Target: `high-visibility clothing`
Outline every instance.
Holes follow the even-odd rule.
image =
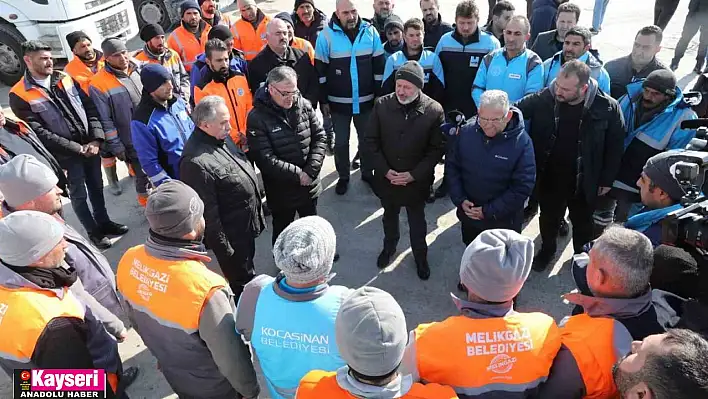
[[[78,82],[82,90],[87,94],[89,93],[89,86],[91,78],[104,67],[105,62],[100,52],[96,52],[99,59],[93,68],[88,67],[78,56],[74,56],[72,60],[68,62],[64,68],[64,72],[71,76],[74,80]]]
[[[191,94],[189,74],[183,64],[179,54],[174,50],[168,47],[162,55],[156,55],[150,52],[146,45],[138,53],[134,58],[143,62],[159,64],[168,69],[171,73],[173,78],[174,94],[179,96],[187,103],[189,103]]]
[[[327,372],[319,370],[313,370],[304,376],[300,383],[296,396],[297,399],[319,399],[321,398],[334,399],[340,398],[345,399],[355,399],[358,398],[339,386],[337,382],[337,372]],[[425,385],[418,383],[414,383],[409,391],[399,398],[416,399],[450,399],[458,397],[452,388],[437,384],[429,384]]]
[[[581,314],[567,318],[561,330],[562,344],[571,352],[581,374],[585,388],[585,398],[592,399],[612,398],[618,394],[612,373],[613,365],[631,350],[632,337],[623,325],[617,320],[606,317],[592,317],[586,314]]]
[[[201,33],[198,40],[195,34],[186,29],[182,24],[173,31],[169,36],[167,42],[168,47],[177,52],[187,72],[191,71],[191,68],[198,55],[205,51],[205,45],[208,39],[208,34],[211,29],[210,25],[203,21],[200,21],[200,29]]]
[[[416,373],[422,382],[433,382],[450,386],[460,395],[476,396],[491,392],[522,393],[536,388],[547,379],[552,364],[561,344],[559,328],[550,316],[540,313],[512,313],[504,317],[481,319],[470,318],[465,316],[453,316],[442,322],[419,325],[414,331],[415,337]]]
[[[315,53],[314,49],[310,42],[304,39],[298,37],[294,37],[291,43],[291,47],[299,49],[305,52],[309,55],[312,65],[314,65]]]
[[[162,371],[171,386],[182,395],[194,397],[222,397],[233,389],[227,379],[220,373],[208,347],[200,337],[198,331],[201,312],[213,292],[226,286],[226,279],[209,270],[202,262],[188,259],[169,260],[152,256],[142,244],[126,251],[117,268],[117,284],[130,308],[131,317],[147,347],[158,360]]]
[[[240,19],[233,24],[231,31],[234,37],[234,48],[238,49],[244,52],[244,58],[248,61],[252,60],[263,48],[266,44],[266,27],[272,18],[258,10],[258,19],[262,16],[261,21],[254,30],[253,23]]]
[[[230,77],[224,82],[213,79],[201,88],[195,86],[195,104],[199,103],[203,97],[211,95],[217,95],[224,99],[229,109],[231,117],[230,122],[231,128],[230,137],[242,150],[247,151],[246,136],[246,118],[249,112],[253,107],[253,98],[245,75],[230,70]]]

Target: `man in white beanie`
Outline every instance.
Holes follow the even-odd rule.
[[[474,398],[493,391],[509,399],[533,397],[541,385],[548,377],[551,366],[561,344],[560,332],[553,318],[543,313],[522,313],[514,311],[513,300],[520,291],[530,272],[534,253],[533,240],[512,230],[495,229],[484,231],[468,246],[463,255],[460,268],[460,278],[468,293],[466,301],[453,296],[453,300],[462,314],[443,321],[420,325],[412,332],[404,363],[406,371],[412,373],[415,379],[449,385],[459,394]]]
[[[265,275],[259,275],[246,285],[239,300],[236,318],[236,328],[251,345],[258,359],[272,397],[277,399],[294,397],[299,381],[309,371],[315,369],[334,371],[345,364],[335,344],[335,317],[343,301],[352,292],[347,287],[329,285],[336,247],[336,236],[331,224],[320,216],[307,216],[296,220],[282,231],[274,244],[273,253],[276,265],[282,272],[275,278]]]
[[[120,377],[122,368],[116,342],[93,313],[96,303],[90,304],[91,296],[85,293],[75,268],[63,263],[68,244],[64,238],[64,227],[57,219],[47,214],[33,211],[18,211],[0,220],[0,365],[8,375],[13,375],[13,369],[46,368],[75,369],[103,369],[107,374],[107,390],[116,397],[122,397],[122,389],[136,377],[134,373],[126,378]]]
[[[336,342],[342,356],[347,364],[335,371],[315,370],[311,371],[302,379],[297,392],[297,399],[377,398],[382,399],[405,398],[428,399],[445,399],[458,398],[452,388],[433,383],[426,385],[415,382],[411,375],[402,374],[399,370],[405,351],[408,338],[405,316],[400,306],[390,294],[377,288],[364,286],[353,293],[343,303],[336,317]]]
[[[30,155],[20,154],[6,164],[0,166],[0,192],[4,192],[5,198],[1,205],[2,214],[6,216],[16,211],[27,210],[41,212],[52,216],[63,226],[64,238],[67,242],[66,263],[75,268],[86,290],[90,294],[103,306],[119,318],[126,319],[124,309],[116,291],[115,276],[110,264],[103,254],[83,236],[64,221],[60,214],[62,208],[61,197],[62,191],[57,185],[58,179],[55,173],[46,165]]]

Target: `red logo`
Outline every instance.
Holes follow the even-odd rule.
[[[494,357],[491,361],[489,366],[487,370],[495,373],[502,374],[509,372],[513,368],[514,364],[518,359],[515,357],[511,357],[505,354],[499,354]]]
[[[30,372],[25,370],[20,373],[20,377],[23,381],[27,381],[29,380],[31,376]]]

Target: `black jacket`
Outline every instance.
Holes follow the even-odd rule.
[[[589,204],[594,204],[599,187],[611,187],[619,168],[623,152],[625,133],[624,120],[618,103],[607,94],[599,90],[595,79],[590,79],[580,124],[578,160],[581,166],[577,172],[576,193],[583,192]],[[537,181],[542,180],[547,161],[557,137],[558,106],[555,100],[555,84],[550,85],[539,92],[525,96],[516,105],[531,125],[530,132],[535,151],[537,174]]]
[[[563,46],[563,42],[559,42],[557,39],[557,30],[555,29],[545,32],[539,33],[530,49],[538,54],[540,58],[544,61],[553,57],[558,52],[562,50]]]
[[[320,10],[316,8],[314,10],[314,20],[309,27],[301,21],[296,12],[292,13],[291,17],[294,23],[294,35],[309,41],[312,45],[314,49],[316,42],[320,32],[323,30],[327,23],[327,16]]]
[[[185,145],[180,162],[180,178],[197,192],[204,203],[204,216],[206,223],[205,242],[217,255],[220,260],[233,254],[232,243],[241,240],[249,240],[259,235],[265,226],[261,200],[255,171],[243,153],[236,154],[228,149],[224,140],[220,140],[208,135],[197,126]]]
[[[611,95],[613,98],[619,101],[620,97],[627,94],[627,85],[637,80],[645,79],[651,72],[661,69],[669,70],[664,64],[655,57],[651,62],[644,67],[641,71],[637,72],[632,69],[631,54],[607,62],[604,67],[610,77]]]
[[[267,75],[272,69],[278,66],[288,66],[294,69],[298,76],[298,87],[303,97],[307,99],[316,107],[318,95],[319,80],[313,62],[305,51],[298,49],[289,46],[283,59],[276,54],[266,45],[248,65],[248,80],[250,89],[254,96],[263,83],[265,83]]]
[[[441,105],[422,93],[416,103],[406,107],[398,102],[396,95],[392,93],[378,99],[375,103],[370,120],[370,127],[366,132],[363,144],[374,169],[374,189],[378,197],[385,201],[403,205],[420,203],[426,199],[434,177],[434,168],[444,152],[443,136],[440,131],[440,126],[444,121],[444,112]],[[399,172],[410,172],[415,180],[405,186],[392,185],[385,176],[389,169]]]
[[[453,30],[454,29],[452,25],[446,22],[443,22],[440,14],[438,14],[438,19],[436,24],[429,24],[424,20],[424,47],[434,51],[440,39],[444,34]]]
[[[247,136],[250,155],[261,171],[269,205],[273,209],[293,208],[303,204],[312,199],[318,197],[322,190],[319,178],[320,171],[325,158],[326,136],[321,123],[309,101],[299,97],[291,109],[285,110],[274,103],[264,87],[257,91],[254,100],[254,106],[247,119]],[[300,186],[299,172],[305,172],[312,180],[312,184],[308,186]]]

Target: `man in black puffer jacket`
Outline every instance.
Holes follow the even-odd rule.
[[[301,96],[297,88],[297,75],[291,67],[279,66],[269,72],[264,86],[255,93],[254,106],[247,119],[247,137],[251,154],[262,174],[266,193],[273,218],[273,227],[272,240],[274,244],[278,236],[294,219],[296,212],[300,217],[316,215],[317,199],[322,190],[319,175],[325,157],[326,135],[321,123],[309,101]]]

